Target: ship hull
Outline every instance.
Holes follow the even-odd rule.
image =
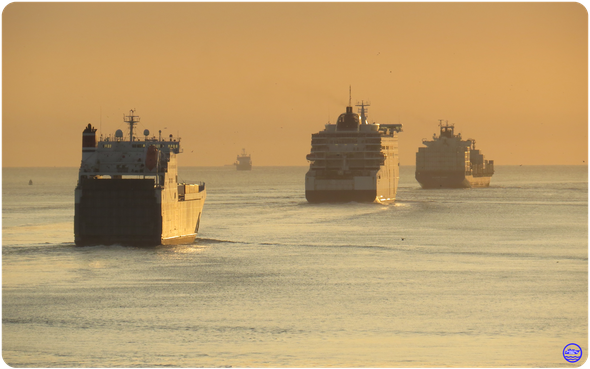
[[[385,204],[395,202],[397,186],[397,171],[387,171],[384,167],[382,169],[369,176],[350,176],[345,174],[341,176],[329,176],[325,179],[321,174],[311,170],[306,174],[306,188],[305,195],[308,202],[313,203],[358,202],[372,202]]]
[[[491,179],[491,176],[479,176],[475,177],[471,175],[466,175],[462,173],[426,172],[416,172],[415,177],[423,189],[450,188],[474,188],[489,187]]]
[[[305,195],[308,202],[313,203],[331,203],[354,202],[375,202],[377,197],[375,190],[306,190]]]
[[[191,201],[169,201],[164,190],[155,188],[153,179],[121,179],[93,180],[81,180],[75,191],[76,195],[74,225],[75,243],[80,246],[120,244],[134,246],[150,246],[193,242],[196,236],[206,195],[205,190],[198,194],[191,194]]]
[[[186,235],[175,237],[166,238],[162,238],[161,243],[163,245],[171,245],[186,244],[193,243],[195,239],[197,234],[195,232],[194,234]]]
[[[236,165],[236,170],[241,171],[248,171],[252,169],[252,165],[250,164],[240,164]]]

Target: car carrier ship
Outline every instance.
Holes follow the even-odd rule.
[[[247,155],[245,149],[242,149],[242,153],[238,155],[235,163],[233,164],[235,165],[237,170],[241,171],[246,170],[251,170],[252,168],[252,164],[251,157],[248,153]]]
[[[424,139],[423,144],[427,147],[420,147],[416,155],[416,167],[415,178],[420,184],[422,188],[461,188],[488,187],[494,171],[494,160],[484,160],[484,156],[475,147],[475,139],[462,140],[460,133],[455,135],[454,130],[454,125],[443,124],[441,119],[439,124],[440,132],[438,137],[434,133],[432,141]]]
[[[74,229],[76,245],[108,245],[113,244],[147,246],[165,244],[189,243],[194,241],[197,233],[206,196],[205,183],[194,184],[178,183],[177,166],[177,155],[181,153],[180,139],[172,136],[163,139],[160,130],[159,137],[151,136],[147,129],[142,133],[146,136],[142,139],[134,136],[134,126],[139,122],[139,118],[132,109],[128,116],[124,116],[124,120],[129,126],[129,135],[125,138],[121,129],[113,135],[96,142],[96,129],[89,123],[83,132],[82,149],[82,158],[77,186],[75,190],[75,206]]]
[[[367,118],[369,104],[364,102],[357,104],[359,114],[354,113],[350,101],[345,113],[339,116],[336,124],[326,124],[323,131],[312,134],[311,153],[306,156],[310,164],[305,180],[305,196],[310,203],[331,202],[367,202],[390,203],[395,200],[399,176],[398,134],[402,129],[402,124],[388,124],[368,123]]]

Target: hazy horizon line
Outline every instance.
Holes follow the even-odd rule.
[[[494,164],[495,167],[524,166],[565,166],[589,166],[585,163],[583,164]],[[79,167],[67,166],[3,166],[2,169],[19,168],[72,168],[74,169]],[[233,164],[229,164],[227,165],[207,165],[179,166],[179,168],[214,168],[233,167]],[[268,168],[273,167],[309,167],[309,165],[257,165],[252,167],[254,169],[258,167],[264,167]],[[411,165],[400,165],[400,167],[415,167],[415,164]]]

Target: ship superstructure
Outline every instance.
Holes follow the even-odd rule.
[[[77,186],[75,190],[75,209],[74,228],[76,245],[105,245],[114,244],[147,246],[152,245],[186,243],[193,242],[196,236],[206,195],[205,184],[201,182],[193,184],[178,183],[177,155],[181,153],[180,139],[172,136],[163,139],[160,131],[158,137],[152,136],[146,128],[143,139],[135,136],[134,129],[140,118],[132,111],[123,119],[129,126],[129,135],[125,137],[122,130],[117,130],[115,135],[96,141],[96,129],[89,123],[83,132],[82,158]]]
[[[306,175],[305,186],[306,199],[311,203],[325,202],[370,202],[389,203],[395,200],[399,176],[398,133],[402,131],[402,124],[388,124],[368,123],[368,103],[362,102],[356,105],[359,113],[354,113],[350,100],[345,112],[339,116],[336,124],[326,124],[323,131],[312,134],[311,153],[306,156],[311,165]]]
[[[247,155],[245,149],[242,149],[242,153],[238,155],[235,163],[233,164],[235,165],[237,170],[251,170],[252,168],[252,164],[251,157],[248,153]]]
[[[475,146],[475,139],[462,140],[461,134],[454,134],[454,125],[443,124],[441,119],[439,125],[440,131],[439,137],[434,134],[431,141],[424,139],[423,144],[427,147],[420,147],[416,155],[416,168],[415,177],[423,188],[459,188],[488,187],[494,171],[494,160],[485,160],[483,155]]]

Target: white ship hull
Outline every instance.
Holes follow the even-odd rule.
[[[306,199],[310,202],[314,203],[319,202],[375,202],[384,204],[394,202],[396,197],[398,173],[394,166],[389,172],[386,167],[367,176],[354,176],[351,178],[335,179],[319,179],[314,176],[317,174],[310,170],[306,176]]]
[[[489,187],[491,179],[491,175],[487,176],[480,176],[466,175],[463,173],[451,173],[439,171],[434,171],[430,172],[426,171],[416,171],[416,179],[424,189],[447,188],[472,188]]]

